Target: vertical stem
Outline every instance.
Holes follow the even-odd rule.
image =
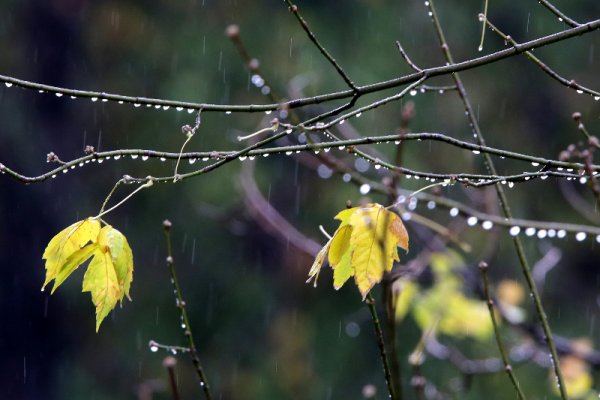
[[[172,225],[168,219],[163,222],[164,231],[167,245],[167,255],[166,262],[168,267],[176,297],[176,302],[181,314],[182,327],[184,330],[184,334],[187,340],[193,364],[201,386],[205,394],[206,400],[212,400],[210,388],[203,369],[200,360],[194,340],[186,308],[186,304],[183,298],[176,274],[173,259],[170,232]]]
[[[557,351],[552,332],[537,289],[533,277],[521,240],[518,236],[514,236],[513,241],[523,274],[527,283],[534,302],[535,308],[544,332],[544,337],[550,352],[551,361],[557,379],[558,387],[562,400],[568,399],[561,370]],[[480,145],[485,145],[485,141],[467,93],[462,81],[458,73],[452,75],[463,103],[474,134]],[[450,49],[446,40],[437,15],[434,4],[434,0],[429,0],[428,4],[431,14],[434,26],[445,57],[448,63],[454,64]],[[501,207],[506,218],[511,219],[513,218],[505,193],[501,184],[497,183],[495,186]],[[486,153],[484,155],[484,162],[486,167],[491,174],[497,174],[493,161],[490,155]]]
[[[521,389],[518,381],[510,363],[507,352],[501,339],[499,329],[494,310],[494,302],[491,298],[489,286],[489,282],[487,273],[488,271],[488,264],[482,261],[479,265],[483,281],[485,297],[492,322],[495,336],[498,347],[506,372],[510,379],[519,399],[524,400],[525,396]]]
[[[385,323],[388,340],[388,345],[391,375],[394,379],[392,381],[397,400],[403,400],[402,385],[402,373],[400,364],[398,358],[398,353],[396,335],[395,305],[393,291],[393,281],[385,281],[383,285],[383,298],[385,314]]]
[[[180,400],[180,395],[178,390],[177,383],[175,375],[175,366],[177,361],[174,357],[168,356],[163,360],[163,366],[167,369],[169,380],[169,385],[171,389],[173,400]]]
[[[389,393],[392,400],[397,400],[396,394],[394,390],[394,386],[391,375],[389,362],[387,356],[383,334],[375,306],[375,300],[369,292],[366,297],[366,302],[370,311],[376,336],[377,344],[379,349],[386,382]]]

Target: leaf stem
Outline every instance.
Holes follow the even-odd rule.
[[[172,254],[172,246],[170,232],[172,225],[170,221],[164,220],[163,224],[167,248],[167,253],[166,262],[170,275],[176,297],[176,302],[181,314],[182,327],[184,331],[184,335],[188,342],[188,347],[196,373],[207,400],[211,400],[212,396],[208,382],[202,366],[200,360],[193,336],[186,308],[186,303],[183,298],[182,292],[178,281],[174,265],[174,260]]]
[[[372,317],[373,325],[379,350],[387,386],[391,400],[398,400],[394,388],[394,383],[392,380],[391,372],[386,350],[385,342],[381,326],[375,306],[375,300],[369,292],[366,297],[366,302]]]
[[[147,182],[143,184],[115,205],[103,212],[105,205],[103,205],[101,212],[96,216],[92,219],[99,219],[103,216],[111,212],[123,204],[132,197],[138,192],[153,185],[153,181],[151,178],[147,178]],[[118,182],[111,192],[108,197],[110,198],[115,189],[118,184]],[[123,181],[122,178],[119,182]],[[107,199],[105,203],[109,200]]]

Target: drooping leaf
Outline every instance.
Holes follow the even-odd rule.
[[[46,272],[46,277],[42,289],[53,280],[57,278],[57,276],[69,257],[78,251],[89,242],[95,242],[100,230],[100,221],[91,218],[74,223],[60,232],[51,239],[44,252],[42,259],[46,260],[45,266]],[[55,284],[54,289],[61,284]]]
[[[111,226],[107,225],[101,229],[98,239],[98,249],[94,252],[94,256],[84,276],[82,292],[91,292],[93,302],[96,308],[96,331],[98,331],[101,322],[123,297],[128,294],[129,289],[132,278],[133,262],[130,248],[124,236]]]
[[[118,301],[122,301],[125,296],[129,297],[130,286],[133,278],[133,257],[131,249],[124,235],[110,225],[100,228],[100,222],[93,218],[89,218],[71,225],[52,238],[45,251],[43,257],[46,261],[46,279],[44,286],[54,280],[53,292],[82,264],[93,257],[84,276],[83,283],[83,291],[91,292],[93,302],[96,308],[96,332],[102,321],[115,306]]]
[[[394,261],[398,261],[397,245],[408,250],[408,235],[399,217],[378,204],[359,208],[351,215],[349,223],[353,228],[350,243],[353,250],[352,257],[352,265],[355,271],[354,275],[356,283],[364,299],[373,286],[381,281],[384,271],[391,271]]]
[[[313,263],[309,272],[309,277],[306,282],[308,283],[314,279],[313,287],[316,287],[319,274],[332,241],[332,239],[330,239],[318,253]]]
[[[399,260],[397,247],[399,246],[408,251],[408,234],[401,220],[397,215],[378,204],[369,204],[364,206],[343,210],[334,217],[339,220],[340,224],[333,237],[318,254],[309,273],[309,280],[318,275],[327,251],[329,264],[334,270],[334,288],[339,290],[350,277],[354,276],[357,285],[364,299],[372,287],[382,279],[384,271],[390,271],[394,262]]]

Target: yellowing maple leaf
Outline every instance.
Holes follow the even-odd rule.
[[[100,229],[100,222],[93,218],[89,218],[72,225],[62,231],[51,240],[46,249],[43,257],[46,261],[46,279],[44,286],[54,279],[53,293],[68,277],[78,267],[89,259],[93,257],[84,276],[82,292],[91,292],[93,302],[96,308],[96,331],[98,331],[101,322],[115,306],[118,301],[122,301],[125,296],[129,297],[129,291],[133,275],[133,257],[131,249],[124,235],[109,224]]]
[[[397,248],[399,246],[408,251],[408,234],[401,220],[397,215],[378,204],[368,204],[364,206],[343,210],[334,217],[342,222],[332,237],[318,254],[309,273],[309,280],[317,277],[327,252],[329,264],[334,270],[334,288],[339,290],[350,277],[354,276],[357,285],[364,299],[373,286],[382,280],[384,271],[390,271],[394,262],[399,260]]]
[[[68,258],[90,242],[95,242],[100,230],[100,221],[91,218],[74,223],[60,232],[51,239],[45,250],[42,258],[45,260],[46,278],[44,283],[42,289],[59,275]],[[66,277],[66,276],[60,281],[54,283],[54,291]]]

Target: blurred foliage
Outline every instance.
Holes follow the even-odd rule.
[[[50,298],[39,290],[44,275],[42,253],[52,235],[73,221],[96,214],[109,191],[123,174],[147,176],[165,171],[161,161],[111,161],[78,169],[48,182],[28,186],[0,178],[0,273],[0,350],[0,397],[14,399],[132,399],[152,391],[155,399],[170,399],[161,354],[148,351],[147,341],[185,345],[166,268],[161,223],[166,217],[173,221],[174,255],[199,350],[217,399],[360,398],[364,386],[373,384],[384,399],[385,386],[368,312],[354,288],[313,287],[303,284],[311,261],[256,224],[244,204],[238,182],[242,163],[236,161],[208,175],[174,185],[155,185],[106,217],[127,236],[135,256],[136,277],[131,288],[132,303],[113,312],[95,335],[93,306],[83,299],[76,279],[63,285],[62,292]],[[1,74],[68,87],[160,98],[238,104],[268,102],[254,86],[235,49],[223,33],[229,24],[239,24],[242,39],[277,92],[297,96],[343,90],[343,82],[309,41],[282,1],[197,0],[167,1],[53,0],[45,2],[5,0],[0,18]],[[0,162],[32,176],[48,169],[46,154],[52,151],[65,160],[80,156],[86,144],[100,149],[143,148],[178,151],[182,144],[181,125],[193,123],[193,116],[183,113],[67,99],[0,87]],[[569,115],[579,110],[591,132],[600,132],[599,103],[557,84],[524,58],[518,57],[462,73],[489,145],[554,158],[570,144],[582,139]],[[411,72],[396,51],[394,41],[399,39],[415,63],[423,67],[440,65],[444,62],[423,2],[394,2],[379,0],[327,1],[298,1],[311,27],[356,83],[364,84],[388,79]],[[596,243],[527,238],[524,246],[533,263],[555,245],[562,249],[562,260],[546,277],[543,298],[554,332],[569,337],[589,336],[592,347],[600,347],[597,324],[600,281]],[[348,201],[387,201],[379,195],[364,196],[336,175],[326,180],[291,157],[272,156],[257,163],[256,180],[270,203],[305,234],[324,245],[318,226],[335,229],[330,217]],[[463,278],[444,276],[445,284],[477,286],[477,261],[488,258],[493,280],[509,279],[523,282],[507,232],[473,229],[461,233],[461,238],[472,245],[473,253],[464,256]],[[555,70],[590,87],[600,89],[600,37],[597,32],[534,51]],[[516,187],[508,192],[516,217],[588,223],[562,196],[558,182],[551,179]],[[491,2],[488,18],[514,38],[523,41],[561,30],[566,26],[535,2]],[[411,131],[442,132],[466,140],[472,137],[459,100],[454,93],[417,95]],[[456,60],[464,60],[478,55],[480,1],[438,1],[437,7]],[[205,114],[202,127],[187,148],[191,150],[238,149],[237,135],[254,131],[273,116],[254,114]],[[422,368],[425,376],[443,390],[470,381],[461,399],[510,398],[514,395],[504,374],[466,378],[447,362],[428,357]],[[404,163],[415,170],[481,172],[482,158],[440,144],[406,143]],[[401,104],[392,103],[354,120],[354,128],[363,135],[391,133],[398,128]],[[530,363],[515,368],[524,390],[534,398],[555,397],[547,370]],[[399,324],[399,354],[405,388],[409,383],[407,358],[421,338],[420,327],[407,318]],[[478,339],[443,338],[476,359],[498,355],[495,341],[482,335]],[[578,21],[599,18],[600,4],[597,0],[556,1],[558,7]],[[198,398],[199,390],[188,358],[178,355],[177,373],[183,398]],[[492,193],[454,187],[442,190],[445,195],[482,206]],[[588,376],[599,383],[598,373],[566,361],[580,387],[589,388]],[[411,255],[430,245],[418,225],[406,224],[411,238]],[[521,172],[526,166],[507,160],[497,160],[501,173]],[[504,43],[488,31],[484,53],[506,48]],[[441,225],[455,222],[441,209],[426,214]],[[329,106],[315,104],[302,114],[309,117]],[[505,341],[517,342],[522,338],[503,327]],[[366,174],[379,181],[386,171],[370,169]],[[592,195],[571,185],[573,192],[589,201]],[[402,182],[409,189],[419,189],[419,181]],[[394,146],[376,146],[389,157]],[[449,83],[449,77],[434,80],[441,85]],[[456,301],[476,301],[476,294]],[[528,302],[525,315],[534,315]],[[367,95],[359,104],[376,99]]]

